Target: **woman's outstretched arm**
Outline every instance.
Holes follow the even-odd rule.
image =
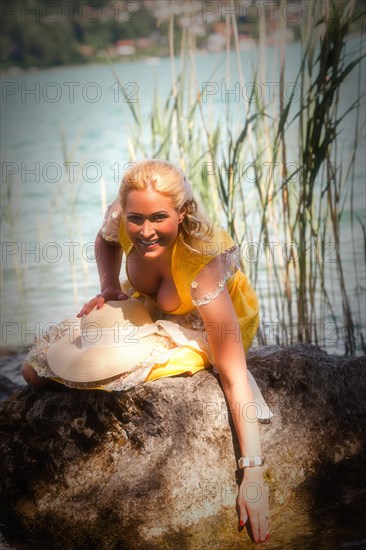
[[[215,365],[219,372],[221,382],[233,419],[240,447],[241,457],[253,457],[262,455],[258,423],[255,417],[256,406],[252,405],[253,401],[252,391],[248,382],[246,360],[240,332],[240,327],[234,307],[226,287],[216,298],[198,308],[205,325],[211,350],[215,361]],[[263,542],[269,537],[268,522],[268,488],[264,483],[264,475],[263,466],[245,467],[243,480],[240,489],[238,499],[241,525],[245,524],[249,516],[255,542]]]
[[[96,306],[99,308],[103,306],[106,301],[115,300],[123,300],[127,299],[127,295],[122,292],[119,280],[123,254],[122,248],[119,243],[105,240],[102,235],[101,229],[97,235],[95,241],[95,253],[100,281],[101,293],[96,296],[86,303],[78,314],[78,317],[88,313]]]

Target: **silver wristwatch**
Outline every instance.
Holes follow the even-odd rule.
[[[265,461],[265,457],[263,456],[255,456],[251,457],[242,457],[238,460],[238,464],[239,468],[244,468],[248,467],[261,466],[263,465]]]

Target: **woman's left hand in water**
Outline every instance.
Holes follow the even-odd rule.
[[[263,542],[269,539],[269,488],[264,482],[263,473],[260,469],[261,467],[245,468],[243,481],[242,481],[237,499],[237,503],[239,510],[239,527],[242,529],[249,519],[251,527],[253,538],[256,543]]]

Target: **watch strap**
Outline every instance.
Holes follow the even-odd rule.
[[[261,455],[262,456],[242,457],[238,460],[238,464],[239,468],[244,468],[248,467],[261,466],[263,465],[265,461],[265,457]]]

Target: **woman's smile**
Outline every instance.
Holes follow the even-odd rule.
[[[160,238],[149,241],[144,240],[144,239],[141,238],[137,240],[139,240],[141,244],[147,248],[151,249],[157,246],[158,243],[162,241],[161,240]]]

